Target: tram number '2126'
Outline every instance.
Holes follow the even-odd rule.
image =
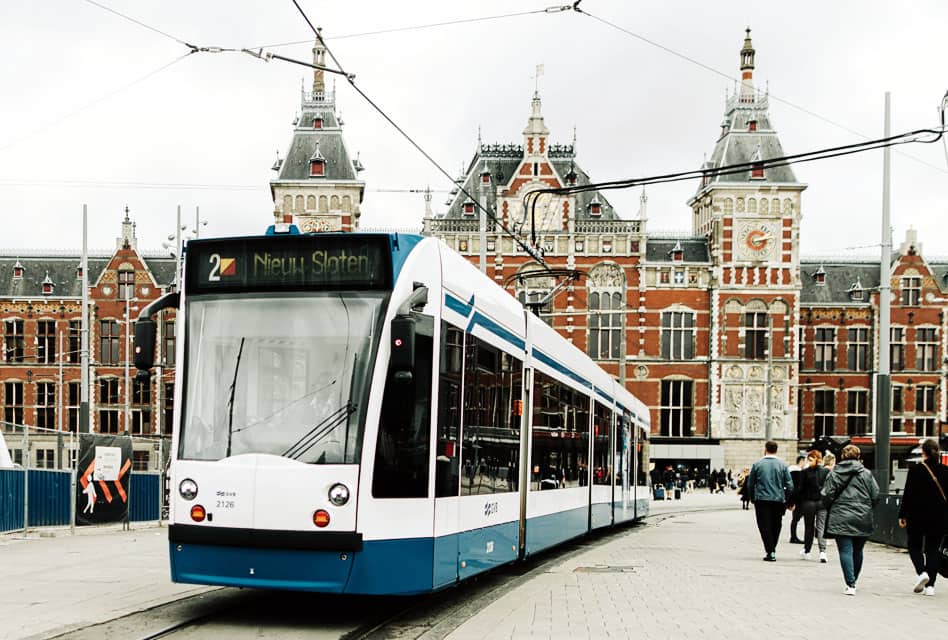
[[[496,502],[489,502],[484,504],[484,516],[488,517],[495,514],[499,512],[499,504]]]

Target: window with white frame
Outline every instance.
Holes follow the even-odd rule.
[[[695,314],[690,311],[666,311],[661,314],[661,357],[668,360],[690,360],[694,358],[695,342]]]
[[[915,434],[920,437],[928,437],[936,435],[936,429],[935,425],[936,419],[935,413],[936,409],[936,393],[937,387],[933,385],[918,385],[915,391]]]
[[[921,327],[916,330],[916,369],[923,371],[938,371],[938,361],[937,357],[938,343],[937,329],[932,327]]]
[[[814,392],[814,438],[834,435],[835,403],[835,391],[831,389],[819,389]]]
[[[693,380],[662,380],[661,386],[660,429],[662,436],[677,437],[687,437],[692,435],[693,401]]]
[[[22,382],[5,382],[3,402],[5,427],[9,427],[13,425],[23,425],[23,413],[24,391]]]
[[[851,436],[854,435],[863,435],[868,433],[868,390],[849,390],[847,393],[847,434]]]
[[[767,354],[768,330],[769,332],[767,312],[747,312],[745,316],[745,358],[750,359],[765,359]]]
[[[831,371],[835,369],[835,357],[836,353],[835,332],[835,328],[820,327],[815,329],[814,340],[814,368],[819,371]]]
[[[868,364],[869,332],[868,328],[851,328],[847,330],[847,359],[848,369],[852,371],[864,371],[868,370]]]
[[[37,354],[37,362],[45,364],[54,364],[56,361],[56,329],[54,320],[37,320],[37,336],[36,340]]]
[[[890,332],[890,371],[902,371],[905,366],[905,329],[902,327],[891,327]]]
[[[54,382],[38,382],[36,385],[36,426],[47,429],[56,429],[56,387]]]
[[[902,414],[904,410],[903,397],[903,386],[899,385],[892,385],[891,390],[890,417],[891,428],[890,433],[902,433],[904,427]]]
[[[915,276],[901,278],[901,304],[904,306],[918,306],[920,302],[921,286],[921,277]]]
[[[23,362],[25,357],[24,321],[21,319],[7,319],[4,323],[4,347],[2,360],[9,363],[14,362]]]
[[[132,434],[152,434],[151,421],[151,385],[150,381],[141,381],[137,379],[133,381],[133,388],[131,412],[132,428]]]
[[[625,283],[625,274],[620,266],[610,263],[601,263],[591,269],[587,278],[588,288],[588,332],[587,351],[590,357],[597,359],[618,359],[622,358],[621,347],[621,338],[625,309],[623,294]]]

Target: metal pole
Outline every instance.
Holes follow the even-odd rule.
[[[24,475],[24,523],[23,530],[24,536],[28,533],[29,487],[30,451],[29,432],[29,428],[25,423],[21,425],[23,429],[23,445],[24,455],[23,459]]]
[[[79,433],[90,433],[89,398],[89,325],[88,308],[89,304],[88,293],[89,289],[88,268],[87,223],[87,205],[83,205],[82,240],[82,255],[81,259],[82,281],[82,301],[80,327],[81,344],[80,351],[81,382],[79,420],[78,429]]]
[[[72,457],[76,450],[76,444],[72,433],[70,431],[70,485],[71,489],[70,498],[70,532],[74,534],[75,532],[76,505],[77,471],[72,461]]]
[[[773,318],[768,310],[768,333],[767,356],[767,365],[765,375],[765,438],[768,441],[773,439],[773,432],[771,416],[771,380],[773,360],[772,358],[773,344]]]
[[[487,198],[486,194],[487,186],[482,184],[480,189],[481,193],[480,202],[479,231],[479,268],[482,273],[486,274],[487,270],[486,243],[487,229],[487,219],[486,214],[487,202]]]
[[[177,290],[180,291],[183,289],[181,281],[182,251],[181,226],[181,206],[177,205],[177,210],[175,234],[176,238],[175,243],[176,271],[175,280],[177,286]]]
[[[890,364],[890,296],[891,259],[890,201],[890,184],[891,148],[887,146],[883,150],[883,173],[882,236],[880,272],[879,337],[879,367],[876,386],[876,449],[875,472],[880,489],[884,493],[888,493],[890,484],[890,403],[891,387]],[[885,92],[885,109],[884,134],[886,138],[890,135],[890,92]]]
[[[129,362],[130,358],[129,342],[130,338],[129,325],[129,312],[131,291],[127,288],[125,292],[125,313],[124,317],[125,323],[124,371],[124,383],[125,387],[124,400],[124,429],[127,434],[131,434],[130,415],[130,398],[131,394]]]
[[[195,211],[195,225],[194,229],[195,235],[195,239],[200,238],[200,225],[199,206],[196,206]]]

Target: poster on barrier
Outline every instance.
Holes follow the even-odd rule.
[[[132,461],[132,439],[127,436],[112,436],[92,434],[81,434],[79,438],[79,450],[76,503],[76,525],[91,525],[123,521],[127,519]]]

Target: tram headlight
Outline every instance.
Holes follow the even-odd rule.
[[[329,490],[328,496],[329,500],[333,505],[341,507],[348,502],[350,495],[348,487],[340,483],[335,483]]]
[[[198,493],[198,487],[195,481],[189,478],[188,478],[181,481],[179,485],[179,493],[182,498],[189,501],[194,499]]]

